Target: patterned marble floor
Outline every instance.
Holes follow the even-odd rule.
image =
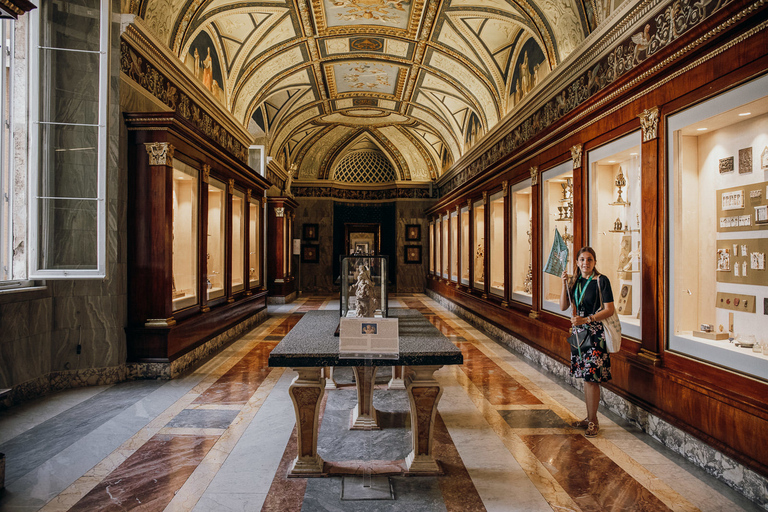
[[[760,510],[757,506],[616,417],[600,411],[601,435],[590,440],[568,424],[585,416],[582,396],[507,350],[424,295],[391,296],[389,306],[418,309],[464,353],[464,365],[439,369],[436,375],[444,390],[438,409],[434,451],[446,474],[438,477],[389,477],[395,500],[341,500],[342,477],[286,479],[286,470],[296,454],[294,409],[286,391],[295,374],[291,370],[267,368],[267,354],[308,310],[338,308],[337,297],[303,297],[291,304],[270,307],[270,318],[191,374],[173,381],[144,381],[66,391],[0,413],[0,451],[6,454],[6,489],[0,499],[1,511],[271,511],[564,511],[569,510],[712,511]],[[408,403],[405,391],[387,390],[388,376],[381,370],[373,403],[381,415],[381,431],[348,431],[349,413],[356,400],[350,371],[336,371],[340,387],[325,393],[317,451],[324,459],[361,472],[380,470],[388,461],[402,459],[410,450]]]

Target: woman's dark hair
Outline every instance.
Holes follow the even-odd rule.
[[[568,285],[569,297],[573,297],[573,292],[579,277],[580,277],[581,273],[578,267],[578,259],[580,255],[586,252],[592,255],[596,263],[597,260],[596,254],[593,248],[588,246],[580,248],[574,259],[574,271],[571,277]],[[599,276],[600,274],[596,267],[593,270],[595,276]]]

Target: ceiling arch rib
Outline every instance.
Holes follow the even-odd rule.
[[[299,169],[298,179],[328,179],[331,165],[364,133],[392,163],[400,179],[419,181],[437,178],[510,111],[587,36],[590,24],[581,0],[444,0],[439,3],[422,0],[140,0],[137,11],[151,29],[180,59],[191,62],[190,69],[216,97],[216,83],[222,104],[267,148],[268,153]],[[211,41],[212,60],[218,67],[214,79],[206,66],[186,54],[199,46],[204,33]]]

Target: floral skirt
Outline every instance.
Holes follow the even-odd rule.
[[[611,380],[610,358],[606,346],[604,328],[602,322],[593,322],[575,328],[576,331],[589,330],[592,341],[592,346],[586,349],[582,348],[580,354],[578,350],[571,347],[571,374],[577,378],[582,378],[587,382],[592,382],[599,383]]]

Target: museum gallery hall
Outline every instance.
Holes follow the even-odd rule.
[[[0,428],[0,511],[526,511],[768,511],[768,1],[752,0],[0,0]]]

